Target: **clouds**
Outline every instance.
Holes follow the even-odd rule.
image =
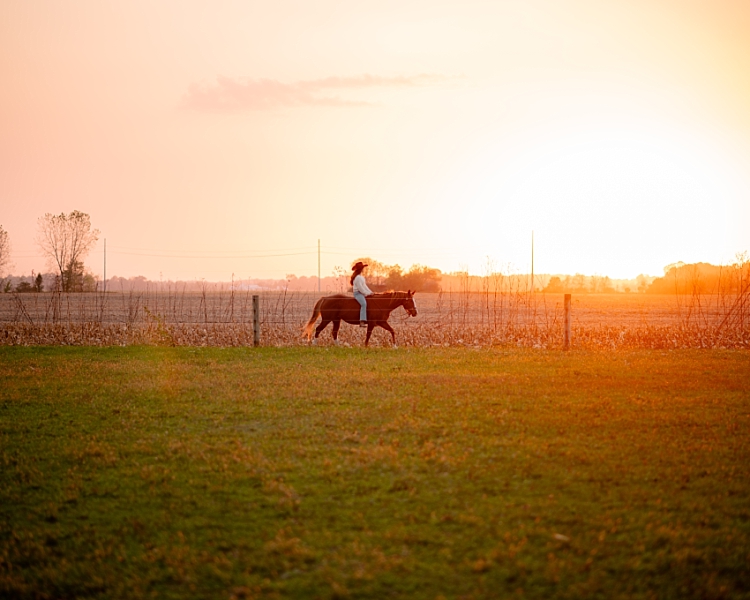
[[[270,79],[232,78],[219,76],[214,84],[194,84],[190,86],[182,101],[182,106],[189,109],[207,112],[238,112],[279,108],[312,106],[335,107],[347,107],[372,106],[371,102],[340,98],[336,92],[380,88],[411,88],[437,84],[445,80],[445,76],[430,74],[421,74],[409,76],[385,77],[366,74],[354,77],[332,77],[294,82],[289,84]]]

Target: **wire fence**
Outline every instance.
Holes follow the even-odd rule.
[[[311,315],[319,293],[228,289],[220,291],[129,291],[105,293],[37,293],[0,295],[0,344],[71,344],[116,345],[141,344],[236,346],[253,346],[253,295],[259,295],[260,345],[283,346],[306,343],[301,330]],[[573,347],[619,348],[624,347],[664,348],[697,347],[750,348],[750,293],[736,294],[691,295],[607,294],[574,295],[572,305]],[[563,342],[563,295],[487,289],[481,293],[467,290],[415,295],[419,315],[411,319],[401,307],[392,313],[390,320],[401,346],[465,346],[480,347],[509,345],[542,348],[559,348]],[[343,326],[339,333],[340,344],[361,346],[365,334],[358,328]],[[371,345],[389,347],[392,338],[381,329],[374,330]],[[321,344],[333,343],[328,329],[320,335]]]

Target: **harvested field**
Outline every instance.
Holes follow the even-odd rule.
[[[134,292],[99,294],[8,294],[0,296],[0,344],[132,345],[143,344],[231,346],[252,345],[252,292],[227,290],[207,292]],[[574,343],[582,347],[614,348],[627,347],[666,348],[695,347],[750,348],[750,300],[747,295],[702,295],[593,294],[572,296],[572,327]],[[563,295],[516,293],[445,292],[417,295],[418,317],[412,319],[400,308],[390,316],[400,344],[413,346],[454,345],[488,346],[501,345],[552,348],[562,345]],[[304,343],[300,332],[320,294],[309,292],[281,292],[260,292],[261,345],[294,345]],[[359,346],[365,336],[357,328],[341,327],[340,342]],[[373,345],[390,345],[390,337],[379,329],[373,334]],[[331,343],[330,328],[321,335],[321,343]]]

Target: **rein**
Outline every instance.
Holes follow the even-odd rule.
[[[382,292],[373,294],[372,297],[386,299],[390,299],[389,308],[391,311],[394,310],[400,306],[403,306],[405,301],[408,299],[408,295],[404,292],[398,291],[394,291],[390,292]]]

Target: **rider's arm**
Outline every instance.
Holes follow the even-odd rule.
[[[362,275],[358,275],[354,280],[353,287],[354,290],[359,292],[366,296],[370,295],[373,293],[366,284],[364,277]]]

